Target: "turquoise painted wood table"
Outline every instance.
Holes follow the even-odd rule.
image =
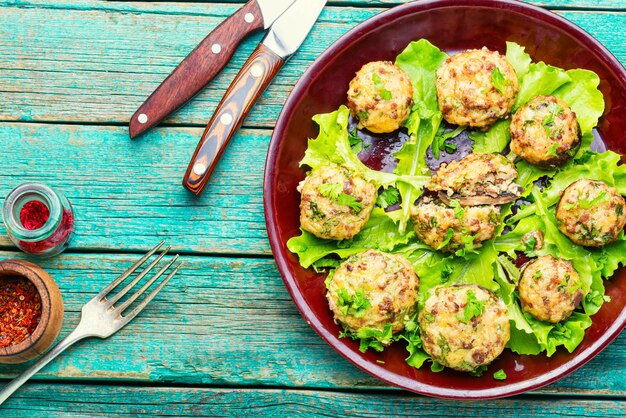
[[[77,233],[68,252],[41,263],[59,283],[65,302],[64,336],[78,323],[80,306],[147,248],[166,238],[187,263],[184,270],[131,325],[107,340],[87,340],[75,346],[45,368],[1,407],[0,416],[33,416],[145,414],[150,415],[360,415],[373,416],[414,415],[449,416],[553,415],[624,416],[626,409],[626,332],[592,361],[569,376],[541,390],[503,400],[483,402],[444,401],[416,395],[388,386],[355,368],[324,343],[301,317],[284,287],[270,251],[263,218],[262,191],[264,160],[273,126],[290,89],[309,64],[338,37],[363,20],[403,1],[399,0],[331,0],[307,41],[266,91],[227,150],[202,198],[194,198],[180,184],[183,172],[206,123],[230,81],[260,40],[260,34],[244,41],[231,62],[207,89],[140,140],[130,141],[126,130],[129,118],[144,99],[211,29],[241,6],[242,0],[172,2],[72,0],[0,0],[0,195],[26,180],[42,181],[63,191],[75,206]],[[550,8],[590,32],[626,64],[626,0],[538,0],[533,3]],[[0,226],[0,258],[26,258],[13,247]],[[3,385],[27,365],[1,365],[0,375]]]

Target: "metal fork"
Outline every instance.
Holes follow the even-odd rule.
[[[107,338],[125,326],[145,308],[148,304],[177,272],[183,263],[180,263],[133,309],[124,316],[121,314],[176,262],[178,255],[176,255],[139,289],[119,306],[113,306],[144,277],[164,257],[171,247],[165,248],[149,265],[121,290],[111,298],[107,298],[110,292],[119,285],[133,273],[158,250],[163,246],[164,242],[162,241],[122,274],[82,307],[81,319],[77,327],[64,339],[40,359],[7,385],[0,393],[0,405],[3,402],[37,372],[73,344],[83,339],[91,337]]]

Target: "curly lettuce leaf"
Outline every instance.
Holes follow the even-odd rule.
[[[565,70],[540,62],[529,64],[528,71],[521,80],[518,96],[512,109],[516,109],[526,103],[533,98],[540,95],[549,95],[565,84],[572,80]]]
[[[513,67],[516,73],[518,80],[520,83],[529,70],[530,65],[532,61],[530,55],[525,52],[525,48],[514,42],[506,41],[506,57]]]
[[[575,113],[581,129],[582,133],[589,133],[597,124],[604,111],[605,106],[603,96],[598,88],[600,81],[598,75],[591,71],[580,69],[573,69],[566,72],[571,81],[562,86],[552,93],[556,97],[561,99],[568,104]]]
[[[473,150],[474,152],[487,153],[502,153],[510,142],[510,132],[509,128],[510,124],[510,118],[497,121],[487,132],[477,131],[471,132],[468,136],[474,141]]]
[[[317,138],[308,140],[308,147],[303,158],[300,162],[300,166],[308,166],[315,170],[331,163],[346,167],[353,172],[361,175],[367,180],[380,187],[387,187],[397,182],[397,176],[391,174],[370,169],[360,161],[350,145],[348,128],[349,116],[349,109],[343,104],[337,111],[325,114],[314,115],[313,119],[319,126],[320,130]]]
[[[438,108],[435,79],[437,70],[448,56],[448,55],[424,39],[408,44],[405,49],[396,59],[395,64],[405,71],[409,76],[414,88],[413,100],[414,104],[412,111],[406,124],[410,138],[394,156],[398,159],[398,163],[394,172],[399,175],[424,176],[430,173],[425,159],[426,151],[436,135],[440,124],[443,118]],[[410,208],[419,195],[422,184],[406,182],[397,185],[402,197],[402,216],[399,221],[399,230],[405,232],[410,214]]]
[[[334,255],[343,259],[368,249],[375,249],[390,252],[400,245],[405,245],[415,237],[414,232],[400,234],[395,223],[381,208],[374,208],[369,220],[359,234],[348,240],[339,241],[319,238],[303,229],[301,235],[288,239],[287,246],[290,251],[298,255],[300,264],[307,269],[314,263],[330,255]]]

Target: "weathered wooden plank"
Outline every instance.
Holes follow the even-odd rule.
[[[264,163],[270,132],[266,130],[244,130],[238,132],[226,151],[203,196],[198,199],[182,187],[181,183],[184,172],[202,132],[201,128],[157,128],[138,140],[128,140],[126,127],[38,124],[0,123],[0,198],[4,198],[12,188],[25,181],[42,181],[64,192],[75,207],[77,232],[71,247],[83,249],[139,249],[167,237],[177,251],[215,253],[270,254],[263,212],[262,191]],[[11,245],[2,223],[0,227],[0,246]]]
[[[591,417],[624,416],[624,404],[618,400],[552,399],[529,397],[520,397],[504,400],[476,402],[462,402],[432,399],[404,393],[356,393],[313,391],[246,389],[156,388],[73,385],[29,384],[2,405],[5,412],[15,417],[30,417],[34,415],[57,416],[83,416],[104,415],[108,417],[124,415],[171,416],[235,416],[239,417],[300,416],[401,417],[405,416],[444,417],[472,416],[491,417],[513,416],[520,417],[535,417],[580,416]]]
[[[56,0],[9,1],[2,0],[0,18],[0,90],[2,97],[0,120],[13,121],[58,121],[112,123],[125,123],[147,96],[208,32],[240,5],[234,4],[116,2]],[[245,126],[258,127],[272,127],[289,92],[306,67],[337,38],[363,20],[383,10],[383,8],[327,7],[301,49],[283,69],[249,115]],[[227,86],[262,36],[258,35],[244,43],[221,75],[193,100],[165,121],[170,124],[205,125]],[[608,47],[622,62],[626,62],[626,51],[623,47],[623,40],[626,35],[626,13],[563,11],[562,15],[590,32]]]
[[[303,320],[291,300],[271,259],[227,258],[184,256],[186,266],[141,315],[123,330],[106,341],[92,340],[79,343],[37,374],[37,379],[49,381],[70,379],[74,380],[166,383],[240,386],[261,385],[273,387],[367,389],[389,387],[357,369],[333,351]],[[57,279],[67,308],[62,335],[66,335],[78,322],[80,307],[133,261],[137,256],[92,254],[66,254],[40,263]],[[560,381],[543,389],[542,393],[626,396],[626,386],[623,378],[626,361],[626,332],[587,365]],[[1,365],[0,377],[8,377],[23,370],[28,365]],[[0,252],[0,260],[20,254]]]
[[[607,9],[612,9],[621,10],[626,7],[622,0],[548,0],[544,1],[540,0],[521,0],[528,3],[544,7],[555,8],[567,8],[574,9],[578,8]],[[408,3],[415,0],[329,0],[327,5],[348,5],[356,7],[383,7],[387,6],[391,7],[397,5]],[[244,3],[248,0],[220,0],[220,2],[229,3]],[[205,0],[185,0],[189,2],[209,3],[217,1]],[[156,2],[160,2],[163,0],[130,0],[133,1]],[[116,1],[114,0],[106,0],[109,1]]]

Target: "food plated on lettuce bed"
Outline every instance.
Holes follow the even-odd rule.
[[[625,222],[626,167],[619,165],[620,156],[594,140],[593,130],[605,108],[597,74],[583,69],[565,70],[532,60],[522,46],[508,41],[505,55],[482,48],[449,56],[423,38],[408,45],[393,63],[381,61],[365,63],[347,87],[347,106],[313,117],[320,129],[318,137],[310,140],[300,165],[308,174],[299,187],[301,234],[287,241],[303,267],[327,272],[326,297],[342,337],[360,340],[360,351],[381,351],[391,344],[406,344],[408,364],[420,369],[427,361],[434,372],[447,367],[480,376],[505,348],[519,354],[552,356],[557,350],[575,350],[596,313],[607,300],[603,284],[626,258]],[[359,159],[372,144],[371,135],[394,141],[393,163],[371,169]],[[501,371],[493,371],[495,379],[507,378]]]

